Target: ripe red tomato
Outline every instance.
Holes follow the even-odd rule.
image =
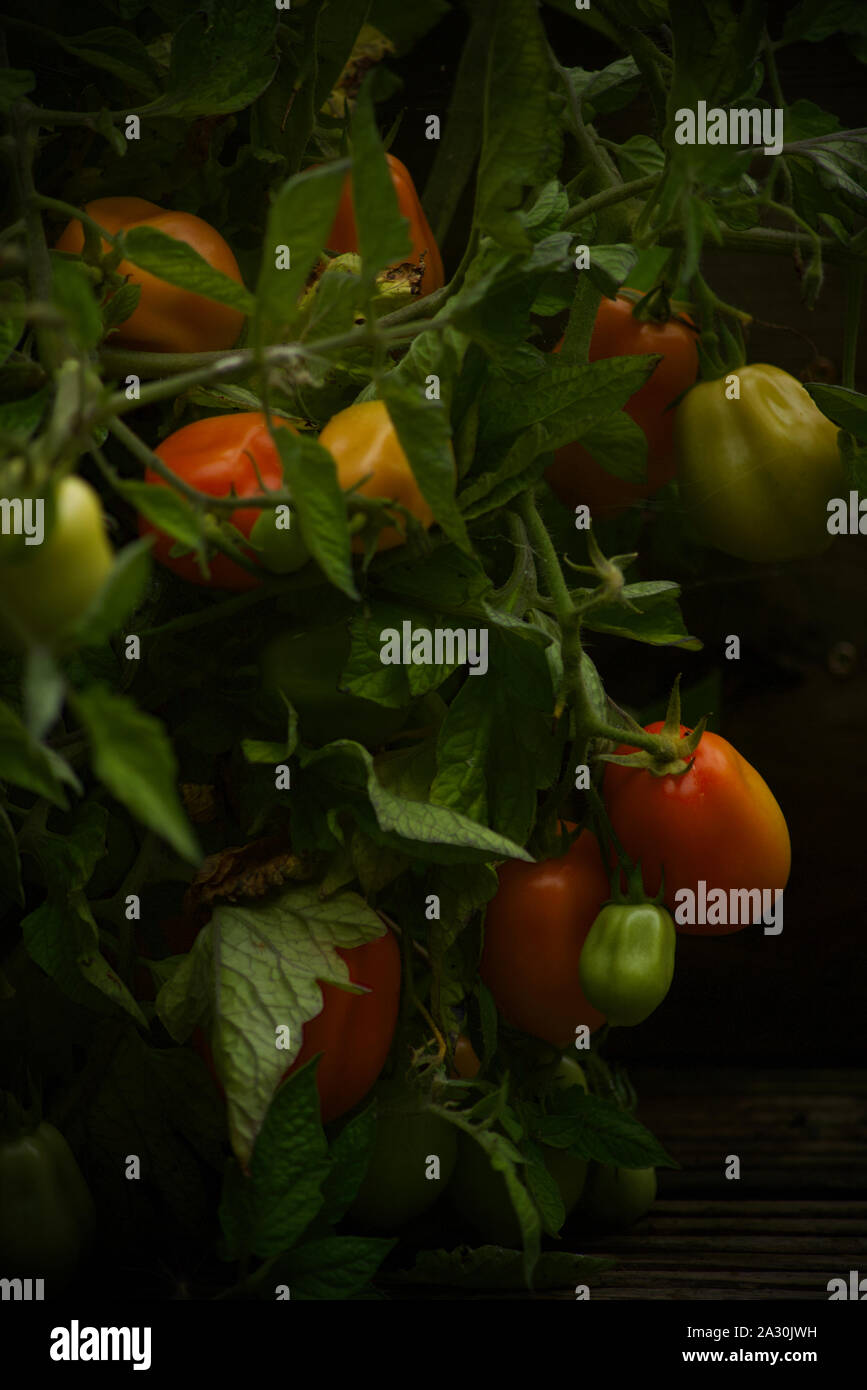
[[[181,428],[166,438],[154,452],[176,475],[195,488],[214,497],[226,497],[233,493],[242,498],[259,494],[262,490],[260,479],[268,489],[281,490],[284,484],[281,460],[268,431],[265,416],[260,412],[243,412],[204,418]],[[190,583],[223,589],[244,590],[254,588],[259,580],[225,555],[217,553],[210,560],[210,580],[202,575],[195,555],[189,553],[175,557],[170,554],[176,542],[141,516],[138,529],[142,535],[154,534],[157,538],[153,552],[158,561]],[[260,509],[235,510],[227,519],[248,538],[261,513]],[[158,474],[148,469],[145,473],[146,483],[169,486]],[[273,426],[295,429],[286,419],[272,417]],[[256,552],[250,551],[250,558],[257,559]]]
[[[424,255],[421,295],[424,296],[444,286],[445,278],[441,256],[412,179],[406,167],[394,155],[388,154],[387,159],[401,215],[408,220],[412,250],[409,258],[418,265]],[[351,175],[346,175],[333,226],[327,241],[328,249],[341,253],[359,251],[352,197]]]
[[[580,987],[579,962],[584,941],[600,909],[610,896],[610,889],[597,839],[585,830],[563,856],[531,864],[515,860],[506,862],[498,869],[499,887],[487,910],[480,972],[506,1022],[561,1049],[573,1042],[577,1025],[584,1024],[595,1030],[605,1017],[589,1004]]]
[[[389,1052],[398,1016],[401,976],[400,947],[390,930],[384,936],[358,947],[337,951],[348,965],[351,981],[368,987],[370,994],[356,996],[329,984],[322,984],[323,1009],[315,1018],[304,1024],[302,1049],[285,1075],[290,1075],[321,1051],[317,1076],[322,1122],[326,1123],[345,1113],[364,1097],[378,1078]]]
[[[634,318],[629,292],[620,292],[615,300],[603,297],[597,314],[589,350],[589,361],[630,355],[661,354],[662,358],[650,377],[624,407],[627,413],[643,431],[647,439],[647,485],[634,484],[607,474],[579,442],[561,446],[545,475],[550,486],[563,503],[571,508],[586,503],[595,518],[614,517],[635,501],[647,497],[674,477],[676,465],[673,436],[675,411],[665,409],[694,382],[699,368],[695,331],[675,318],[661,323]],[[560,351],[562,340],[553,351]]]
[[[716,889],[784,889],[788,880],[791,861],[790,841],[784,815],[763,777],[722,737],[705,731],[686,773],[656,776],[649,770],[607,763],[602,792],[612,825],[629,858],[641,860],[645,888],[650,896],[659,891],[663,867],[665,875],[665,900],[679,930],[690,934],[718,935],[740,930],[744,924],[679,924],[675,896],[683,888],[698,894],[698,882],[704,879],[707,894]],[[660,721],[646,726],[648,732],[658,733],[664,725]],[[624,744],[616,751],[621,754],[636,751]],[[681,725],[681,735],[690,732]]]
[[[321,1052],[316,1078],[323,1124],[337,1118],[358,1103],[374,1085],[388,1056],[397,1021],[400,996],[401,960],[399,945],[390,930],[382,937],[355,948],[336,949],[348,966],[351,982],[365,986],[371,992],[357,996],[330,984],[322,983],[323,1007],[318,1015],[304,1024],[301,1051],[284,1074],[283,1080]],[[202,1029],[196,1029],[191,1040],[225,1098],[209,1041]]]

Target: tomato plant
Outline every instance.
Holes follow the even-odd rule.
[[[102,1248],[74,1291],[99,1302],[120,1269],[134,1305],[157,1296],[238,1301],[375,1299],[409,1282],[577,1287],[607,1276],[559,1237],[566,1212],[633,1181],[646,1205],[657,1168],[683,1166],[642,1124],[627,1064],[653,1057],[657,1079],[690,1058],[784,1061],[787,1016],[819,977],[821,960],[760,929],[737,941],[678,943],[678,999],[669,999],[674,931],[725,935],[785,891],[791,940],[847,941],[838,885],[858,882],[843,808],[859,804],[843,742],[859,709],[857,577],[867,411],[859,386],[865,177],[858,122],[804,80],[803,45],[829,66],[865,58],[853,7],[797,5],[783,23],[748,6],[620,1],[600,18],[567,4],[426,5],[116,2],[95,30],[75,6],[44,0],[38,24],[5,24],[0,138],[9,173],[0,237],[0,1086],[16,1092],[32,1075],[92,1187]],[[815,1019],[822,1050],[854,1058],[834,1028],[851,1016],[857,972],[843,946]],[[521,1256],[439,1251],[450,1237],[523,1245]],[[727,992],[707,984],[735,970],[743,991],[735,1040]],[[65,1230],[46,1184],[33,1230]],[[826,554],[829,492],[849,518]],[[757,981],[788,971],[771,1011]],[[757,115],[779,127],[779,142],[753,140]],[[44,542],[32,546],[35,501],[46,502]],[[670,693],[665,723],[648,722]]]
[[[560,500],[570,508],[586,503],[594,517],[612,517],[637,500],[648,497],[673,478],[675,471],[673,402],[694,383],[699,366],[695,327],[689,318],[682,315],[665,316],[661,319],[637,317],[634,292],[622,292],[615,298],[602,297],[589,347],[589,361],[630,355],[657,354],[661,358],[648,380],[626,404],[626,412],[642,430],[647,440],[647,483],[639,485],[617,477],[603,467],[604,460],[597,460],[578,442],[561,446],[546,473],[547,481]]]
[[[132,314],[114,329],[114,342],[146,351],[185,353],[230,348],[237,340],[245,318],[237,309],[179,287],[126,260],[119,261],[117,273],[142,290]],[[89,202],[83,210],[91,219],[112,235],[142,227],[151,228],[192,248],[214,269],[242,285],[240,270],[229,245],[215,228],[191,213],[166,209],[139,197],[108,197]],[[79,253],[84,245],[84,232],[81,221],[72,220],[55,243],[57,251]],[[109,242],[102,241],[103,250],[108,250]]]
[[[492,1168],[488,1156],[478,1142],[462,1133],[458,1145],[458,1160],[449,1190],[449,1199],[462,1220],[488,1242],[518,1249],[522,1243],[521,1228],[503,1175]],[[540,1150],[544,1167],[556,1186],[567,1219],[577,1205],[583,1191],[588,1167],[587,1162],[551,1145],[543,1145]],[[559,1061],[553,1085],[562,1092],[576,1087],[586,1092],[587,1085],[582,1068],[568,1056]]]
[[[604,1016],[587,1001],[580,984],[579,965],[583,944],[598,913],[609,894],[608,880],[596,838],[586,830],[573,842],[566,854],[535,864],[508,862],[498,870],[498,890],[487,909],[480,972],[505,1019],[514,1026],[559,1048],[566,1047],[581,1024],[597,1028]]]

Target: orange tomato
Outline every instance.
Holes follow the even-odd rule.
[[[114,331],[111,342],[136,350],[185,353],[229,349],[237,342],[245,317],[240,311],[178,287],[124,260],[116,269],[141,287],[141,297],[133,314]],[[221,235],[205,221],[190,213],[167,210],[144,199],[132,197],[108,197],[87,204],[84,211],[109,232],[115,233],[146,224],[192,247],[214,268],[242,285],[242,276],[232,251]],[[85,243],[82,223],[75,219],[68,224],[55,245],[58,251],[78,253]]]
[[[641,862],[644,886],[650,896],[659,892],[664,869],[665,902],[680,932],[702,935],[724,935],[742,929],[746,922],[679,924],[677,894],[684,889],[700,896],[699,882],[704,881],[707,894],[720,889],[728,896],[735,889],[785,889],[791,866],[790,838],[782,811],[764,779],[725,738],[705,731],[686,772],[658,776],[649,770],[608,763],[605,768],[603,794],[610,821],[628,856]],[[657,733],[664,727],[660,721],[645,726],[650,733]],[[620,755],[636,751],[623,744],[616,750]],[[690,731],[681,726],[681,736]]]
[[[154,452],[179,477],[200,491],[222,498],[234,493],[239,499],[261,493],[260,476],[267,489],[276,490],[283,488],[282,463],[268,431],[265,415],[260,412],[241,412],[201,419],[179,429],[165,439]],[[142,536],[152,534],[158,537],[152,551],[158,561],[190,583],[222,589],[245,590],[255,587],[259,579],[220,552],[210,559],[210,578],[203,577],[194,554],[172,556],[175,539],[160,531],[144,517],[139,517],[139,531]],[[248,538],[261,512],[256,507],[233,511],[228,520]],[[160,486],[170,486],[159,474],[147,468],[144,481]],[[273,417],[274,427],[295,428],[281,417]],[[249,557],[259,559],[252,550]]]
[[[395,157],[388,153],[387,159],[401,215],[409,221],[409,233],[412,246],[411,261],[424,267],[421,291],[421,296],[427,295],[445,285],[444,269],[441,256],[408,169]],[[352,198],[352,178],[350,173],[345,179],[336,215],[327,243],[328,249],[341,253],[358,252],[359,248]]]
[[[434,514],[417,483],[384,401],[374,400],[355,403],[331,418],[321,432],[319,441],[332,455],[335,461],[340,485],[343,490],[355,488],[363,495],[397,501],[427,529],[433,524]],[[386,524],[378,534],[376,550],[381,551],[405,544],[405,530]],[[359,553],[365,549],[362,537],[354,537],[352,549]]]

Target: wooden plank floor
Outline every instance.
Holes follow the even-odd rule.
[[[654,1299],[827,1300],[827,1280],[867,1266],[867,1072],[818,1070],[707,1070],[680,1072],[635,1069],[631,1075],[640,1099],[639,1114],[682,1167],[660,1172],[660,1196],[651,1213],[626,1235],[582,1242],[582,1251],[614,1257],[618,1264],[593,1282],[592,1298],[609,1300]],[[741,1177],[736,1181],[724,1178],[728,1154],[740,1158]]]

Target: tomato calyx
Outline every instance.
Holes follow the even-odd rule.
[[[679,776],[688,771],[707,724],[708,715],[703,715],[692,731],[684,731],[682,727],[679,688],[679,674],[673,686],[663,726],[659,732],[652,735],[656,746],[654,750],[638,749],[632,754],[603,753],[599,755],[601,760],[632,768],[646,769],[656,777]],[[647,734],[630,716],[626,716],[625,722],[628,729],[646,738]]]

